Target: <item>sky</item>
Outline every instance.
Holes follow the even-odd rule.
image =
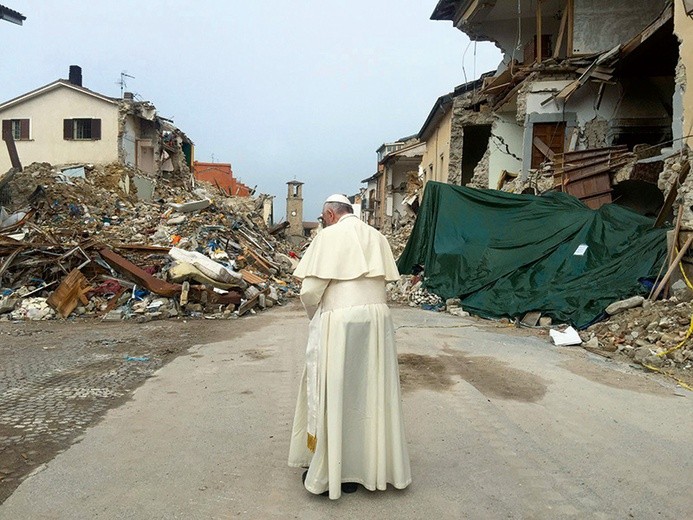
[[[491,43],[473,43],[449,22],[429,20],[437,0],[327,0],[199,1],[2,0],[2,4],[27,16],[23,26],[0,22],[3,57],[0,63],[0,102],[67,76],[70,64],[82,66],[83,86],[108,96],[119,97],[121,72],[127,72],[127,90],[154,104],[159,114],[170,119],[194,141],[196,160],[231,163],[236,177],[259,192],[275,195],[275,222],[285,217],[286,181],[304,181],[304,220],[316,220],[324,199],[332,193],[357,194],[363,180],[377,171],[376,150],[382,143],[417,133],[438,97],[452,91],[454,87],[497,67],[501,54]]]

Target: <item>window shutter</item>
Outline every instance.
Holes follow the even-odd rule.
[[[20,139],[24,140],[28,140],[30,137],[30,120],[28,119],[24,119],[20,120]]]
[[[91,119],[91,136],[92,140],[100,140],[101,138],[101,119]]]
[[[5,140],[5,137],[6,133],[10,133],[11,131],[11,120],[2,120],[2,140]]]
[[[71,119],[64,119],[63,123],[64,137],[65,140],[72,140],[73,138],[73,120]]]

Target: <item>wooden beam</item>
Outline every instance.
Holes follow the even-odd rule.
[[[537,0],[536,13],[536,43],[535,47],[536,53],[536,60],[537,64],[541,64],[542,60],[542,9],[541,11],[542,0]]]
[[[574,0],[567,0],[566,9],[568,13],[567,24],[566,49],[566,57],[570,57],[573,55],[574,35]]]
[[[674,259],[666,273],[658,285],[657,288],[652,295],[652,300],[656,300],[664,288],[676,267],[682,259],[686,252],[687,252],[693,241],[693,234],[687,240],[677,255]]]
[[[566,27],[567,23],[568,13],[568,5],[567,2],[563,11],[560,26],[559,31],[554,49],[553,56],[554,59],[558,58],[560,54],[560,50],[562,46]]]
[[[533,140],[533,145],[538,149],[540,153],[545,156],[548,160],[553,161],[555,154],[546,143],[539,138],[535,136]]]
[[[22,171],[22,166],[17,152],[15,143],[10,124],[8,126],[4,128],[2,134],[2,138],[6,143],[7,148],[11,163],[13,169],[20,171]]]

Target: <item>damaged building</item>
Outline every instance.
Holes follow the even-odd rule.
[[[485,97],[492,114],[491,132],[486,154],[488,177],[486,187],[499,188],[516,177],[514,191],[537,192],[560,188],[576,196],[592,207],[621,199],[647,215],[663,204],[663,195],[656,185],[665,160],[679,153],[684,142],[683,101],[685,74],[679,55],[679,41],[674,33],[674,5],[669,1],[636,0],[632,1],[558,0],[490,0],[482,2],[467,0],[440,0],[430,18],[450,21],[473,40],[492,42],[502,50],[503,58],[497,72],[482,79],[479,95]]]
[[[69,79],[60,79],[0,104],[0,116],[4,136],[11,133],[19,156],[24,164],[43,162],[59,165],[84,163],[107,164],[116,162],[133,167],[150,176],[179,173],[189,174],[194,157],[194,144],[173,122],[158,115],[155,106],[149,102],[136,100],[133,94],[125,92],[122,99],[110,97],[83,87],[81,67],[72,65],[69,72]],[[7,171],[11,166],[8,156],[3,153],[0,157],[0,171]]]
[[[376,151],[378,160],[376,173],[362,182],[367,184],[364,201],[361,208],[366,222],[379,229],[389,230],[401,220],[405,210],[402,204],[407,197],[407,185],[412,177],[416,178],[426,146],[416,135],[411,135],[392,142],[382,144]]]
[[[426,144],[421,164],[424,183],[432,180],[458,185],[474,185],[478,187],[487,187],[488,156],[485,154],[491,134],[493,118],[486,99],[480,92],[483,81],[490,74],[484,74],[479,79],[457,86],[454,91],[438,98],[418,134],[418,138]]]

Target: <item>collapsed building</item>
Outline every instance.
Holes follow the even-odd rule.
[[[152,102],[138,100],[134,94],[125,91],[122,99],[104,95],[83,86],[82,70],[79,66],[71,65],[68,79],[59,79],[0,104],[0,117],[3,133],[11,132],[18,154],[24,163],[47,162],[56,165],[85,164],[110,164],[115,162],[138,169],[144,176],[154,178],[159,175],[189,174],[194,160],[194,143],[168,119],[160,116]],[[12,165],[9,157],[3,152],[0,156],[0,172],[6,172]]]
[[[295,290],[289,274],[296,262],[287,243],[270,234],[272,198],[264,195],[252,198],[250,189],[233,178],[230,165],[199,164],[199,184],[190,172],[194,157],[194,143],[168,119],[158,116],[154,105],[125,92],[122,100],[105,96],[82,87],[81,68],[72,65],[69,80],[58,80],[0,105],[3,140],[8,152],[0,157],[0,229],[0,321],[82,316],[117,321],[130,318],[140,321],[181,316],[216,318],[231,318],[278,304]]]
[[[673,2],[651,0],[596,2],[590,0],[494,1],[440,0],[430,18],[450,21],[474,41],[491,41],[502,50],[503,60],[495,74],[484,77],[478,94],[487,100],[493,119],[488,148],[488,187],[501,189],[507,181],[516,179],[512,191],[537,193],[552,189],[567,191],[594,208],[609,202],[624,203],[645,214],[655,213],[664,200],[658,183],[667,159],[681,154],[687,142],[683,113],[686,73],[675,30]]]
[[[523,193],[539,193],[558,190],[572,194],[594,209],[612,201],[643,214],[672,220],[676,192],[664,204],[671,187],[684,184],[687,143],[693,126],[683,107],[690,105],[691,93],[686,93],[687,73],[684,57],[691,53],[686,36],[693,33],[693,25],[682,2],[638,0],[635,4],[623,1],[599,2],[588,0],[493,0],[482,2],[467,0],[440,0],[430,18],[450,21],[473,40],[493,42],[504,54],[497,71],[486,73],[438,98],[418,134],[385,144],[378,149],[378,172],[366,180],[366,206],[371,224],[387,232],[392,230],[393,218],[420,203],[421,189],[413,200],[405,187],[413,171],[422,186],[430,181]],[[684,208],[684,227],[693,225],[693,213]]]
[[[398,232],[385,219],[378,223],[401,255],[397,264],[404,277],[389,289],[391,298],[426,308],[511,320],[524,325],[567,323],[587,330],[582,337],[594,346],[622,351],[648,367],[679,365],[690,369],[693,352],[680,339],[660,332],[655,318],[667,307],[687,312],[693,292],[693,270],[689,248],[693,242],[692,181],[689,177],[693,95],[687,88],[693,31],[693,10],[684,1],[504,0],[439,0],[430,18],[450,21],[473,41],[493,42],[504,55],[497,69],[438,98],[416,139],[423,148],[417,174],[420,190],[404,203],[417,212],[415,223]],[[636,302],[620,319],[634,328],[592,325],[613,316],[613,305],[624,311],[619,299]],[[649,319],[646,339],[636,330],[641,319]],[[536,248],[535,258],[522,248]]]

